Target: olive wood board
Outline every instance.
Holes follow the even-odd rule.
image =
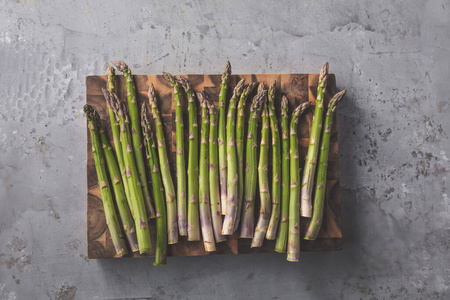
[[[301,160],[300,164],[302,168],[307,151],[317,89],[319,74],[248,74],[244,75],[230,75],[228,101],[231,96],[233,88],[240,79],[244,78],[246,83],[253,82],[264,82],[267,87],[276,79],[276,97],[275,103],[278,119],[280,123],[280,105],[282,93],[286,95],[289,101],[289,114],[298,104],[308,101],[312,104],[306,113],[300,118],[298,131],[300,155]],[[332,128],[327,179],[325,204],[323,222],[318,238],[314,241],[308,241],[301,239],[301,251],[341,250],[342,246],[340,192],[339,187],[339,165],[338,144],[336,120],[334,120]],[[97,180],[93,155],[92,156],[90,136],[88,131],[87,138],[87,221],[88,258],[92,259],[117,257],[106,225],[100,191]],[[168,82],[160,75],[135,75],[134,79],[136,86],[137,100],[140,108],[143,101],[148,101],[147,91],[150,83],[154,84],[157,96],[159,109],[163,120],[167,146],[173,179],[176,185],[175,168],[175,135],[173,90]],[[168,256],[198,256],[214,254],[231,254],[264,253],[274,252],[275,241],[264,240],[262,248],[250,248],[251,239],[241,239],[236,235],[228,237],[227,241],[216,244],[217,251],[208,253],[204,250],[203,241],[188,242],[186,237],[179,237],[179,243],[168,246]],[[102,124],[113,147],[107,107],[101,89],[106,86],[106,76],[87,76],[86,81],[86,102],[97,110],[102,120]],[[206,90],[217,104],[221,81],[221,75],[182,75],[186,77],[195,91]],[[139,257],[154,256],[156,232],[155,218],[149,221],[153,250],[147,254],[129,253],[124,257]],[[325,95],[325,108],[336,90],[335,76],[330,73]],[[117,76],[116,83],[116,92],[121,100],[126,102],[126,93],[124,76]],[[188,116],[187,103],[184,92],[182,94],[183,118],[187,129]],[[309,219],[301,217],[301,235],[303,236],[309,223]],[[251,101],[257,89],[248,97],[247,106],[247,117]],[[256,201],[255,214],[256,223],[259,211],[259,197]],[[188,157],[188,143],[187,130],[185,130],[186,152],[186,160]],[[271,151],[269,157],[269,172],[271,169]],[[198,112],[200,108],[197,102]],[[151,178],[149,172],[147,178]]]

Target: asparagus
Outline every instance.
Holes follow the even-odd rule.
[[[254,202],[256,194],[257,168],[257,127],[258,115],[267,95],[267,91],[263,89],[253,99],[250,109],[250,117],[248,123],[248,132],[246,146],[246,164],[245,169],[244,192],[244,200],[242,216],[240,238],[253,238],[254,220]]]
[[[106,164],[111,180],[117,206],[124,231],[132,251],[133,252],[137,252],[139,248],[137,240],[135,225],[130,210],[125,193],[124,188],[123,181],[112,149],[109,143],[105,133],[102,127],[99,127],[100,140],[101,140],[104,156],[106,160]]]
[[[209,113],[207,107],[207,102],[201,93],[197,93],[197,97],[201,103],[202,110],[201,131],[200,157],[199,164],[199,189],[200,201],[199,205],[201,226],[205,251],[211,252],[216,250],[211,220],[211,215],[209,199],[209,175],[208,171],[209,167],[209,148],[208,144],[209,134]]]
[[[236,85],[229,103],[227,118],[226,135],[227,146],[226,144],[227,156],[227,202],[226,209],[227,209],[223,224],[222,233],[224,235],[232,235],[234,232],[235,224],[237,216],[238,194],[238,177],[236,145],[236,114],[237,102],[244,87],[244,78]]]
[[[199,216],[198,192],[199,187],[198,176],[198,170],[199,166],[198,157],[199,153],[198,146],[199,137],[198,136],[197,107],[195,101],[195,95],[187,79],[181,76],[177,76],[176,78],[178,82],[184,89],[188,99],[189,121],[189,141],[188,164],[188,168],[187,172],[188,178],[188,219],[187,232],[189,241],[200,241]]]
[[[275,86],[276,82],[273,82],[269,89],[268,96],[268,108],[272,138],[272,209],[272,213],[270,217],[270,221],[268,227],[266,237],[269,240],[274,240],[277,232],[280,215],[281,182],[280,178],[281,174],[281,166],[280,138],[278,122],[274,103],[275,99]]]
[[[156,229],[157,233],[156,242],[155,260],[154,265],[165,265],[167,260],[167,223],[166,208],[164,200],[164,191],[161,179],[156,147],[150,125],[147,106],[144,101],[141,111],[141,120],[144,137],[144,144],[151,173],[151,178],[153,190],[153,197],[155,202],[156,214]]]
[[[222,242],[226,240],[226,237],[222,235],[222,219],[221,210],[220,195],[219,184],[218,161],[218,154],[217,131],[217,110],[215,105],[213,101],[208,100],[210,120],[209,152],[209,173],[210,195],[210,199],[212,220],[215,239],[216,243]]]
[[[155,126],[156,136],[159,158],[159,163],[161,167],[161,175],[164,188],[167,208],[168,244],[175,244],[178,242],[177,211],[175,191],[170,169],[165,140],[160,113],[157,106],[155,91],[153,84],[151,82],[148,93],[149,103],[151,108]]]
[[[219,113],[218,118],[219,122],[218,135],[219,161],[219,174],[221,194],[221,211],[224,216],[226,214],[227,196],[227,150],[225,142],[226,138],[226,102],[228,86],[229,77],[231,73],[231,66],[229,61],[227,61],[224,71],[222,75],[222,80],[219,97]]]
[[[241,214],[243,202],[244,192],[244,149],[245,121],[245,111],[246,103],[248,96],[253,90],[257,86],[257,82],[253,82],[245,87],[240,97],[237,109],[236,134],[236,146],[238,166],[238,175],[239,179],[238,186],[238,200],[237,217],[234,228],[234,231],[236,231],[239,225]]]
[[[306,102],[299,105],[292,113],[290,127],[290,190],[289,213],[289,230],[287,250],[287,261],[297,262],[299,260],[300,252],[300,240],[299,236],[300,232],[299,198],[300,186],[299,187],[300,179],[299,154],[298,147],[297,129],[299,117],[311,103]]]
[[[129,117],[131,125],[131,132],[132,146],[135,158],[136,165],[139,178],[138,184],[142,190],[148,214],[150,218],[155,218],[155,213],[151,199],[146,176],[146,171],[143,153],[142,145],[141,130],[139,112],[136,96],[135,87],[130,68],[122,61],[112,61],[111,63],[120,71],[123,73],[126,81],[127,98],[129,113]]]
[[[290,177],[289,166],[289,132],[288,101],[285,95],[283,95],[281,103],[281,123],[282,145],[282,176],[281,211],[281,221],[280,223],[275,246],[275,251],[280,252],[286,252],[286,248],[288,233],[289,202],[289,189],[290,191],[289,182]]]
[[[131,203],[131,198],[129,192],[128,183],[124,174],[125,173],[125,169],[123,155],[121,148],[120,139],[120,127],[119,122],[116,118],[114,113],[111,107],[107,101],[108,110],[113,138],[113,142],[116,155],[119,166],[119,169],[122,176],[122,180],[125,191],[127,202],[132,214],[133,214]],[[114,93],[115,91],[115,69],[110,65],[107,70],[107,81],[108,85],[107,87],[109,92]],[[105,93],[103,93],[105,97],[106,99]]]
[[[324,109],[323,104],[325,91],[327,82],[328,68],[328,62],[323,67],[320,72],[315,109],[312,124],[309,145],[306,158],[301,188],[301,216],[306,217],[311,217],[312,209],[311,199],[317,161],[322,125],[323,113]]]
[[[177,188],[177,200],[178,224],[179,234],[182,236],[187,236],[186,203],[186,171],[185,167],[184,140],[184,124],[182,111],[180,87],[175,78],[170,73],[163,72],[164,78],[171,83],[172,87],[174,90],[174,98],[176,107],[175,110],[176,142],[176,166]]]
[[[88,119],[88,127],[90,132],[92,147],[98,182],[100,188],[106,221],[109,230],[111,235],[112,241],[118,256],[122,256],[128,253],[115,210],[113,200],[105,166],[105,162],[102,151],[102,148],[99,136],[98,129],[100,125],[99,114],[90,106],[85,104],[84,110]]]
[[[318,171],[316,183],[316,189],[314,195],[314,208],[312,218],[305,236],[304,238],[308,240],[315,240],[319,232],[322,223],[324,204],[326,189],[326,181],[328,161],[329,146],[330,144],[331,128],[333,120],[333,116],[337,105],[341,100],[347,91],[344,90],[334,95],[334,96],[330,101],[328,107],[324,123],[324,130],[322,133],[322,138],[320,154],[319,158]]]
[[[252,242],[251,247],[260,247],[262,246],[269,222],[271,208],[270,205],[270,197],[268,173],[268,155],[269,149],[268,145],[269,141],[269,119],[267,103],[263,107],[262,116],[261,140],[260,145],[260,153],[258,169],[258,179],[261,203],[259,216],[255,230],[254,236]]]
[[[151,248],[151,243],[144,198],[139,183],[139,179],[135,159],[131,145],[131,138],[129,120],[125,105],[123,105],[115,94],[105,91],[106,99],[108,101],[120,123],[121,135],[120,133],[122,151],[124,159],[126,173],[131,199],[132,209],[134,213],[134,218],[140,253],[150,252]]]

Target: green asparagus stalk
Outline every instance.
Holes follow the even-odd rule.
[[[150,218],[155,218],[155,212],[152,203],[148,186],[144,158],[144,154],[142,144],[140,117],[133,78],[130,68],[122,61],[112,61],[111,63],[120,71],[123,73],[126,81],[127,98],[129,113],[129,117],[131,125],[131,130],[132,146],[135,158],[136,165],[139,178],[138,184],[139,184],[143,194],[148,214]]]
[[[239,225],[241,216],[243,203],[244,193],[244,152],[245,118],[245,113],[246,103],[248,96],[253,90],[257,86],[257,82],[253,82],[245,87],[240,97],[237,109],[236,132],[236,146],[238,165],[238,175],[239,179],[238,186],[238,193],[237,216],[234,231],[236,231]]]
[[[286,252],[286,248],[288,235],[289,205],[289,192],[290,188],[289,183],[290,178],[289,165],[289,128],[288,105],[288,101],[285,95],[283,95],[281,103],[281,123],[282,145],[282,176],[281,211],[281,220],[278,231],[276,240],[275,251],[280,252]]]
[[[289,213],[289,230],[287,250],[287,261],[298,262],[300,255],[300,215],[299,213],[300,209],[299,205],[300,187],[300,175],[299,156],[297,132],[298,123],[299,117],[305,110],[309,106],[310,102],[306,102],[299,105],[292,113],[290,127],[290,190]]]
[[[105,133],[102,127],[100,125],[99,132],[101,141],[104,155],[106,162],[107,168],[110,175],[111,180],[117,206],[124,231],[132,251],[133,252],[137,252],[139,248],[136,235],[136,231],[134,222],[131,213],[127,200],[124,189],[123,182],[113,151],[109,143]]]
[[[269,89],[268,96],[268,108],[272,138],[272,210],[266,236],[267,240],[274,240],[277,232],[280,216],[281,183],[281,161],[280,136],[277,116],[274,103],[275,99],[275,88],[276,82],[273,82]]]
[[[150,107],[151,107],[155,127],[157,144],[159,157],[159,162],[161,169],[161,175],[164,187],[166,199],[167,211],[168,241],[168,244],[176,244],[178,241],[177,212],[175,190],[171,174],[167,152],[161,117],[158,109],[154,86],[151,82],[148,93]]]
[[[123,155],[120,142],[120,128],[119,121],[117,120],[113,111],[107,102],[110,121],[114,147],[117,159],[119,165],[119,169],[122,176],[122,180],[126,196],[127,202],[132,214],[133,214],[131,203],[131,199],[128,187],[128,183],[124,174],[125,173],[125,169]],[[107,70],[107,84],[108,84],[107,88],[109,92],[114,93],[115,91],[115,69],[110,65]]]
[[[242,216],[240,238],[253,238],[254,224],[254,212],[257,181],[257,137],[258,115],[261,108],[265,101],[267,95],[267,91],[263,89],[253,99],[250,109],[250,117],[248,123],[248,132],[246,144],[246,162],[245,169],[244,192],[244,200]]]
[[[199,185],[198,177],[199,167],[199,150],[198,121],[197,108],[195,100],[195,95],[187,79],[181,76],[177,76],[176,78],[178,82],[184,89],[186,93],[188,101],[189,121],[189,141],[188,164],[187,174],[188,194],[188,205],[187,209],[188,215],[187,232],[189,241],[200,241],[199,214],[199,205],[198,201]]]
[[[188,235],[187,227],[186,208],[186,177],[185,158],[184,149],[185,145],[184,140],[184,125],[182,109],[180,87],[174,76],[163,71],[163,77],[170,82],[174,90],[175,110],[176,143],[176,166],[177,188],[177,200],[178,222],[179,235],[184,236]]]
[[[326,182],[329,150],[331,131],[334,113],[337,105],[341,100],[347,91],[344,90],[334,95],[334,96],[330,101],[328,107],[324,123],[324,129],[322,133],[322,139],[319,159],[317,179],[316,182],[316,189],[314,195],[314,205],[313,214],[308,229],[304,238],[307,240],[315,240],[319,232],[322,222],[323,216],[324,202],[326,190]]]
[[[261,115],[262,121],[260,151],[258,170],[258,178],[260,197],[261,204],[259,216],[255,230],[254,236],[252,242],[251,247],[261,247],[268,227],[271,210],[270,201],[270,197],[268,173],[269,132],[269,117],[267,103],[263,106],[263,110]]]
[[[197,93],[197,96],[201,104],[202,109],[201,132],[200,157],[199,166],[199,189],[200,201],[199,205],[201,226],[205,251],[211,252],[216,250],[212,225],[209,197],[209,147],[208,143],[209,137],[209,126],[210,128],[209,112],[207,106],[207,102],[202,93]]]
[[[216,243],[222,242],[226,240],[226,237],[222,235],[222,220],[221,209],[220,196],[219,183],[218,160],[217,125],[217,121],[218,115],[216,107],[213,101],[207,99],[205,92],[204,97],[207,101],[209,109],[210,121],[209,151],[209,173],[210,195],[211,213],[212,217],[213,229]]]
[[[222,233],[224,235],[232,235],[234,232],[235,224],[237,216],[238,200],[238,171],[237,164],[236,141],[236,113],[237,103],[244,87],[244,79],[242,79],[236,86],[231,97],[228,109],[226,133],[227,149],[227,202],[226,209],[227,209],[223,224]]]
[[[328,67],[328,63],[326,63],[321,70],[318,85],[316,102],[310,137],[309,145],[307,155],[305,160],[305,164],[301,188],[301,216],[310,218],[312,214],[312,202],[311,200],[316,167],[320,140],[320,136],[322,129],[322,123],[324,107],[323,103],[324,101],[324,96],[327,83]]]
[[[105,91],[107,101],[108,101],[120,123],[121,134],[120,134],[122,150],[124,158],[125,168],[129,187],[133,212],[139,248],[139,252],[143,253],[151,251],[151,244],[150,235],[144,199],[142,191],[139,184],[139,176],[137,170],[133,149],[131,145],[131,138],[129,121],[126,106],[122,104],[115,94]]]
[[[165,265],[167,260],[167,222],[166,209],[164,197],[164,191],[161,179],[160,170],[158,161],[156,145],[154,141],[152,130],[151,130],[147,107],[144,101],[141,111],[141,120],[144,138],[144,144],[151,173],[151,177],[153,190],[153,197],[155,202],[156,216],[156,230],[157,232],[155,258],[154,265]]]
[[[107,173],[105,165],[105,161],[103,155],[101,142],[99,136],[98,128],[100,127],[100,121],[98,113],[89,105],[85,105],[84,110],[88,119],[88,126],[90,133],[92,146],[92,150],[94,158],[98,181],[101,193],[105,216],[107,225],[111,235],[112,241],[118,256],[122,256],[128,253],[128,251],[122,234],[117,216],[115,210]]]
[[[227,211],[226,207],[227,203],[227,148],[225,143],[226,141],[226,105],[228,85],[229,77],[231,73],[231,66],[229,61],[227,61],[222,77],[222,80],[219,97],[219,113],[218,118],[219,122],[218,133],[219,163],[219,174],[221,194],[221,209],[222,215],[225,215]]]

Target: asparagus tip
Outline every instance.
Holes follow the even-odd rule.
[[[239,97],[243,90],[245,85],[244,84],[245,79],[241,79],[236,86],[233,92],[234,96],[233,94],[234,97]]]
[[[126,65],[124,61],[117,60],[113,60],[112,62],[111,60],[112,65],[114,65],[117,69],[123,73],[127,72],[128,70],[129,72],[129,67]]]
[[[109,65],[107,69],[107,76],[110,77],[114,77],[115,75],[115,70],[112,65]]]
[[[168,81],[173,85],[177,84],[177,82],[175,78],[172,74],[166,72],[162,72],[164,78]]]
[[[248,84],[247,87],[247,93],[250,94],[258,84],[258,82],[252,82]]]
[[[186,78],[180,75],[176,75],[178,76],[175,76],[176,80],[177,81],[179,85],[181,85],[186,92],[191,89],[189,82]]]
[[[328,76],[329,64],[327,61],[322,68],[320,72],[319,79],[319,81],[323,79],[324,79],[324,78],[327,74]]]
[[[336,93],[330,101],[329,106],[330,108],[334,108],[343,98],[346,92],[346,89],[344,89],[344,90],[337,93]]]
[[[260,82],[262,83],[259,83],[257,92],[260,93],[265,89],[265,87],[264,82]]]

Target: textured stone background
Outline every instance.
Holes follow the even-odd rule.
[[[267,1],[266,5],[258,1],[151,1],[86,1],[0,0],[0,242],[0,299],[228,299],[361,299],[449,299],[450,248],[449,175],[450,140],[449,96],[450,1],[383,0],[379,1]],[[85,76],[103,73],[111,59],[125,59],[136,73],[153,74],[168,71],[175,73],[220,73],[227,58],[232,62],[234,73],[262,73],[317,72],[326,60],[337,75],[338,89],[348,88],[348,93],[338,112],[340,130],[344,247],[341,252],[303,253],[300,264],[287,263],[284,255],[271,254],[259,255],[170,258],[167,267],[152,267],[152,259],[89,261],[86,257],[86,208],[85,155],[86,127],[82,107],[85,101]]]

